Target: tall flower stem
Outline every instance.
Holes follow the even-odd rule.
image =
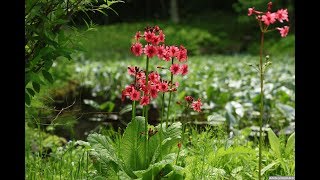
[[[148,158],[147,160],[148,154],[148,144],[147,146],[148,142],[148,105],[144,105],[146,106],[143,106],[145,121],[145,138],[146,136],[144,145],[145,153],[145,161],[146,163],[144,164],[147,164]],[[147,55],[146,66],[146,73],[145,71],[146,79],[146,89],[148,86],[148,74],[149,58]]]
[[[264,72],[262,58],[263,54],[264,36],[264,31],[262,31],[261,34],[260,54],[260,90],[260,119],[259,124],[260,128],[259,133],[259,176],[259,180],[261,180],[261,176],[262,160],[262,130],[263,120],[264,104],[263,102],[264,98],[263,90],[264,76]]]
[[[169,90],[170,89],[169,95],[169,99],[167,111],[166,122],[166,127],[168,127],[168,119],[170,112],[170,106],[172,94],[172,91],[171,91],[173,83],[173,73],[171,72],[170,86]],[[171,65],[173,65],[173,62],[174,58],[172,58]]]
[[[161,115],[160,130],[160,135],[159,133],[160,137],[160,160],[162,160],[162,136],[163,132],[162,125],[163,121],[164,109],[164,91],[162,94],[162,100],[161,111]]]

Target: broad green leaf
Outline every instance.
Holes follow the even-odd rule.
[[[295,143],[295,133],[292,133],[289,137],[286,144],[285,153],[287,154],[291,154],[293,151]]]
[[[269,143],[270,143],[271,148],[275,153],[278,158],[282,157],[281,156],[280,145],[280,143],[279,139],[272,130],[271,128],[268,132]]]
[[[278,162],[280,161],[275,161],[277,162],[274,162],[270,164],[269,164],[265,167],[262,169],[261,168],[261,173],[263,176],[263,174],[274,166],[280,163]]]
[[[133,172],[139,177],[142,177],[143,180],[147,180],[152,179],[152,174],[154,175],[159,174],[160,170],[168,164],[173,163],[176,157],[176,154],[174,153],[173,153],[166,155],[162,160],[156,163],[149,166],[148,169],[144,170],[137,171]]]
[[[132,105],[128,104],[130,105],[125,106],[119,113],[121,115],[122,115],[128,112],[132,111]]]
[[[44,66],[45,69],[48,70],[52,67],[53,63],[53,60],[49,59],[45,61]]]
[[[90,134],[87,139],[93,149],[93,151],[91,151],[91,155],[97,158],[98,161],[108,167],[108,165],[114,169],[115,171],[117,167],[117,166],[122,170],[129,176],[133,178],[136,178],[131,169],[126,167],[123,161],[118,157],[115,149],[112,144],[113,144],[111,140],[100,134],[94,134]],[[114,162],[114,167],[110,162]]]
[[[295,109],[292,107],[288,105],[280,103],[278,103],[277,102],[276,107],[287,119],[291,121],[295,119]]]
[[[144,153],[138,150],[141,149],[139,148],[143,149],[145,141],[145,136],[143,135],[145,127],[145,121],[144,117],[138,116],[137,115],[135,119],[129,123],[123,135],[120,146],[121,152],[120,150],[120,155],[122,158],[126,166],[130,167],[134,170],[137,170],[142,169],[146,166],[143,164],[144,160]]]
[[[44,78],[51,83],[53,83],[53,78],[51,74],[47,71],[46,70],[42,70],[42,73]]]
[[[35,93],[31,88],[26,88],[29,94],[33,97],[34,97]]]
[[[84,104],[89,105],[94,108],[98,110],[100,109],[100,107],[98,103],[93,100],[86,99],[82,100],[84,101]]]
[[[26,91],[25,94],[25,103],[28,105],[30,105],[31,102],[30,97]]]
[[[104,103],[99,106],[99,108],[102,110],[106,110],[104,109],[108,108],[107,112],[112,112],[113,108],[114,110],[115,105],[112,101],[108,101]]]
[[[40,92],[40,84],[34,81],[33,80],[32,85],[34,90],[38,93]]]

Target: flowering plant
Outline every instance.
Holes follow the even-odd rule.
[[[260,80],[260,118],[259,125],[260,129],[259,134],[259,164],[258,162],[259,168],[259,175],[258,173],[259,180],[261,179],[262,159],[262,129],[263,123],[264,105],[263,100],[264,102],[264,94],[263,90],[264,80],[264,75],[267,68],[271,63],[269,60],[269,56],[266,56],[267,63],[266,61],[263,65],[262,55],[263,57],[264,35],[264,34],[270,32],[274,30],[279,30],[281,37],[286,37],[289,31],[289,26],[277,27],[273,29],[269,29],[269,27],[277,22],[284,23],[284,21],[289,21],[287,9],[280,9],[274,12],[270,12],[272,11],[272,2],[267,3],[267,11],[265,12],[257,11],[254,7],[250,8],[248,8],[248,16],[255,15],[256,18],[259,24],[260,29],[261,33],[260,50],[260,63],[255,67],[258,72],[259,72]]]

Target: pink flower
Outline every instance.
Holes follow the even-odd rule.
[[[142,48],[142,44],[140,43],[134,43],[131,47],[131,52],[136,56],[140,56],[141,55],[143,51]]]
[[[254,8],[248,8],[248,16],[251,16],[253,14]]]
[[[192,105],[192,107],[195,111],[200,112],[201,110],[202,103],[200,98],[199,97],[197,101],[193,101],[191,107]]]
[[[175,82],[174,85],[177,89],[179,86],[179,82]]]
[[[152,43],[155,35],[153,32],[149,31],[145,31],[144,33],[145,39],[148,43]]]
[[[139,71],[136,76],[138,80],[139,79],[145,79],[145,77],[146,77],[144,72],[143,71]]]
[[[158,46],[157,49],[157,55],[159,59],[164,59],[164,57],[167,52],[164,46]]]
[[[122,95],[121,99],[123,102],[126,96],[130,96],[131,92],[134,90],[134,86],[132,85],[127,86],[122,92]]]
[[[145,96],[142,96],[140,101],[140,105],[145,106],[149,104],[150,102],[150,98],[148,96],[144,95]]]
[[[271,11],[272,7],[272,2],[270,2],[269,1],[267,10],[270,11]]]
[[[272,13],[268,12],[264,15],[262,15],[262,20],[267,26],[274,23],[276,20],[276,13]]]
[[[164,35],[162,30],[160,30],[159,33],[159,41],[164,43],[165,37],[165,35]]]
[[[187,74],[188,72],[188,65],[186,64],[184,64],[180,66],[180,72],[183,76]]]
[[[158,95],[158,90],[156,86],[154,85],[153,84],[150,88],[150,93],[151,97],[155,99]]]
[[[172,74],[177,75],[179,72],[180,68],[178,64],[172,64],[170,68],[170,70]]]
[[[170,57],[176,57],[178,55],[179,49],[178,47],[174,46],[170,46],[168,52]]]
[[[248,8],[248,16],[251,16],[253,14],[262,14],[262,12],[258,11],[255,10],[253,6],[252,8]]]
[[[150,73],[148,76],[150,82],[151,80],[151,82],[156,84],[157,83],[160,81],[160,77],[158,73],[154,72]]]
[[[160,91],[163,92],[167,92],[168,90],[168,84],[165,82],[161,82],[159,88]]]
[[[177,54],[177,59],[181,62],[186,61],[188,57],[187,56],[187,49],[185,48],[181,45],[180,44],[180,48]]]
[[[192,103],[193,101],[193,100],[192,96],[186,96],[185,99],[188,103]]]
[[[171,59],[169,51],[169,49],[170,49],[167,45],[165,49],[166,53],[164,55],[163,60],[168,61],[172,60]]]
[[[140,41],[138,40],[142,37],[139,30],[138,32],[136,32],[135,36],[135,40],[138,41]]]
[[[160,41],[158,36],[154,36],[152,40],[152,44],[154,45],[158,45]]]
[[[140,99],[140,92],[134,89],[133,90],[130,94],[130,98],[132,101],[136,101]]]
[[[281,37],[286,37],[289,31],[289,27],[287,26],[282,27],[284,28],[279,28],[279,27],[275,29],[278,29],[281,35]]]
[[[287,9],[279,9],[276,13],[276,18],[279,22],[283,23],[283,20],[289,21],[288,17],[288,13]]]
[[[144,49],[144,53],[149,57],[147,58],[151,58],[157,54],[157,50],[155,46],[150,45],[146,45]]]
[[[129,75],[135,75],[136,71],[135,72],[135,67],[133,66],[130,67],[129,66],[127,71]]]

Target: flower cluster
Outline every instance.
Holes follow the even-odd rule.
[[[158,67],[162,69],[166,69],[170,71],[172,75],[176,75],[180,74],[184,76],[188,73],[188,66],[186,62],[188,58],[187,54],[187,50],[184,46],[180,45],[179,47],[175,46],[168,46],[164,44],[165,40],[165,35],[161,29],[157,26],[152,27],[146,27],[143,35],[139,30],[134,37],[134,41],[131,46],[131,52],[136,56],[140,56],[145,55],[149,58],[158,57],[160,60],[169,61],[171,60],[171,66],[166,68]],[[167,81],[161,78],[159,73],[155,71],[148,72],[148,74],[143,70],[137,67],[128,67],[128,74],[134,77],[134,83],[126,87],[122,92],[122,100],[129,96],[131,101],[140,101],[140,105],[144,106],[150,104],[150,98],[154,99],[157,98],[159,92],[169,92],[176,91],[179,85],[178,82]],[[178,63],[174,63],[174,59],[178,59]],[[143,41],[145,44],[144,46],[142,43]]]
[[[197,99],[199,100],[195,100],[192,96],[185,96],[184,101],[185,99],[187,109],[188,108],[192,108],[194,111],[201,112],[201,106],[203,105],[200,98]],[[176,103],[182,105],[181,101]]]
[[[157,56],[160,60],[169,61],[175,58],[181,63],[185,62],[188,58],[187,54],[187,50],[182,44],[178,47],[173,45],[170,46],[164,45],[165,35],[161,29],[157,26],[154,27],[147,27],[142,35],[140,31],[136,32],[135,36],[134,37],[135,41],[132,45],[131,48],[131,52],[136,56],[140,56],[144,54],[149,58],[154,58],[152,57]],[[176,63],[170,66],[169,70],[175,75],[180,74],[185,76],[188,72],[188,65],[186,64],[178,65],[180,64]],[[143,46],[140,40],[146,42],[146,45]]]
[[[126,96],[130,97],[130,100],[135,101],[140,101],[140,105],[144,106],[150,104],[150,98],[154,99],[157,98],[159,92],[163,92],[163,93],[171,91],[176,91],[178,86],[178,82],[174,83],[171,89],[169,89],[170,83],[170,82],[161,79],[159,73],[155,72],[150,72],[148,75],[148,79],[149,81],[147,86],[146,83],[146,76],[145,71],[139,69],[139,67],[128,67],[128,74],[134,77],[135,81],[134,84],[128,85],[122,92],[122,100],[123,102]],[[140,92],[144,92],[142,96]]]
[[[262,21],[265,27],[261,27],[262,31],[267,31],[269,25],[276,23],[277,21],[281,23],[282,23],[285,21],[289,22],[288,15],[288,10],[286,9],[280,9],[275,12],[271,12],[272,6],[272,2],[269,2],[268,5],[267,12],[256,11],[254,7],[250,8],[248,8],[248,16],[255,15],[257,20],[260,22],[260,26],[262,26]],[[281,27],[276,27],[275,29],[279,30],[281,37],[286,37],[289,31],[289,26],[285,26]]]

